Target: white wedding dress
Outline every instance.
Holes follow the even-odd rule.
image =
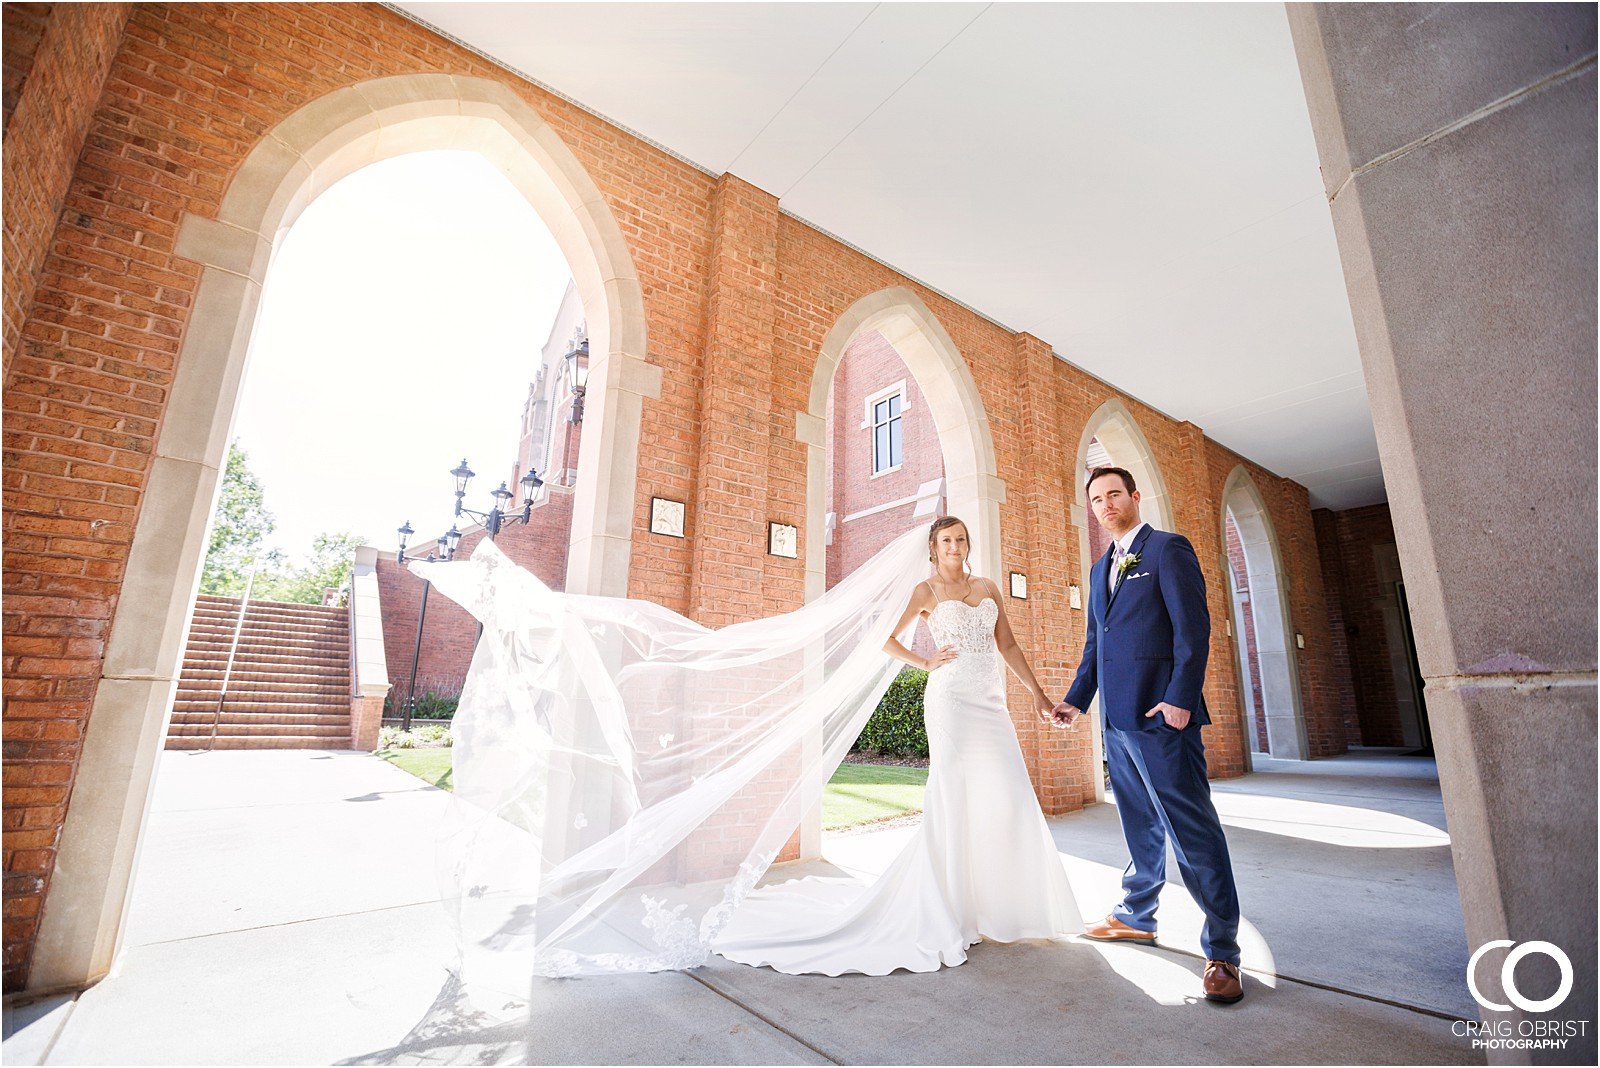
[[[524,995],[532,977],[567,977],[696,968],[713,954],[789,972],[882,974],[959,964],[975,940],[1055,939],[1080,930],[1080,918],[1030,783],[1006,704],[993,601],[939,603],[928,616],[935,638],[960,650],[958,659],[932,673],[924,701],[932,758],[922,826],[883,876],[867,888],[851,881],[808,879],[757,889],[777,854],[811,810],[902,666],[882,650],[902,617],[908,591],[929,575],[925,530],[909,530],[817,599],[786,613],[712,629],[649,601],[557,593],[484,540],[467,560],[409,565],[484,624],[452,726],[453,793],[438,830],[436,860],[442,902],[455,937],[462,988],[484,1012]]]
[[[938,602],[927,618],[938,646],[955,646],[958,659],[930,673],[923,704],[931,754],[922,825],[879,880],[865,887],[851,879],[808,878],[760,887],[748,895],[711,947],[724,958],[789,973],[886,975],[900,968],[921,973],[964,962],[968,947],[981,940],[1060,939],[1082,931],[1082,922],[1058,854],[1031,785],[1005,699],[1004,666],[994,639],[999,607],[991,597],[974,606],[955,599]]]

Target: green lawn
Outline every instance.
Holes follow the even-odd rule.
[[[823,809],[824,828],[828,830],[842,829],[920,811],[928,772],[923,768],[845,763],[839,767],[825,791]],[[447,790],[451,789],[451,748],[384,749],[377,752],[379,757],[433,785]]]
[[[448,746],[425,748],[393,748],[377,750],[377,756],[437,787],[447,790],[452,789],[452,749]]]
[[[840,766],[825,790],[823,805],[823,821],[825,830],[836,830],[921,811],[928,770],[923,768],[846,763]]]

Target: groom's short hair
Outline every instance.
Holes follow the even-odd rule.
[[[1087,496],[1090,487],[1095,480],[1108,475],[1115,475],[1120,477],[1128,494],[1136,492],[1135,480],[1129,471],[1120,467],[1110,466],[1103,466],[1092,469],[1085,484],[1085,491]]]

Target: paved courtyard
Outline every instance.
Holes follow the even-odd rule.
[[[1258,759],[1257,773],[1214,787],[1233,850],[1243,906],[1248,998],[1234,1007],[1199,1000],[1198,913],[1181,886],[1168,887],[1161,913],[1163,948],[1072,943],[975,946],[966,965],[926,975],[795,977],[721,961],[694,972],[537,983],[529,1007],[507,1021],[472,1012],[445,969],[451,949],[431,870],[433,828],[447,796],[368,754],[336,751],[163,752],[123,951],[114,974],[81,995],[6,1006],[4,1056],[6,1064],[887,1063],[1483,1063],[1451,1030],[1450,1020],[1475,1014],[1463,980],[1467,950],[1433,762],[1376,752],[1302,764]],[[1084,913],[1097,916],[1113,902],[1124,856],[1113,805],[1099,805],[1051,824]],[[808,864],[874,877],[912,828],[830,837],[825,860]]]

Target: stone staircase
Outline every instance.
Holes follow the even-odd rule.
[[[218,703],[240,607],[240,599],[201,595],[197,600],[166,740],[166,749],[348,749],[352,745],[350,715],[351,690],[348,609],[254,600],[248,604],[225,697],[218,715]]]

